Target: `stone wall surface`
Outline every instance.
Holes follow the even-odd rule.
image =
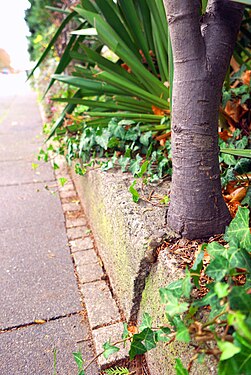
[[[177,267],[175,258],[168,253],[168,248],[160,252],[157,261],[149,255],[149,244],[151,240],[159,237],[163,232],[165,224],[165,214],[166,208],[154,206],[147,202],[140,200],[138,204],[134,203],[128,189],[133,181],[132,177],[119,171],[105,172],[94,170],[89,172],[84,176],[78,176],[72,171],[72,176],[78,191],[80,199],[90,223],[95,240],[98,252],[104,264],[105,270],[108,276],[116,299],[125,315],[126,320],[134,320],[137,314],[140,322],[143,312],[148,312],[154,318],[154,324],[163,324],[165,320],[163,307],[160,303],[159,294],[159,288],[164,286],[182,277],[184,272]],[[160,344],[154,349],[147,353],[147,360],[151,375],[174,375],[175,358],[180,357],[184,364],[188,364],[190,358],[187,345],[180,343],[176,343],[167,346]],[[216,374],[215,365],[211,362],[204,365],[194,365],[191,374],[196,375],[211,375]],[[151,186],[147,188],[146,195],[153,189],[160,195],[166,195],[169,188],[168,186]]]

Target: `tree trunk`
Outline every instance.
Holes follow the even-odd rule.
[[[173,170],[170,205],[167,216],[167,223],[174,231],[187,238],[207,238],[215,234],[223,233],[231,218],[222,196],[218,155],[219,151],[218,142],[218,112],[220,104],[222,86],[233,50],[242,17],[243,6],[228,0],[209,0],[206,14],[200,18],[200,0],[164,0],[173,50],[174,62],[174,68],[172,126],[172,154]]]

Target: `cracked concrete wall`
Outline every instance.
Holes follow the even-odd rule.
[[[126,319],[132,319],[139,310],[139,321],[143,312],[149,312],[153,317],[155,323],[164,324],[164,312],[159,297],[159,288],[182,277],[182,270],[178,269],[175,259],[171,259],[166,250],[161,252],[157,262],[153,264],[145,263],[149,239],[156,237],[156,233],[164,228],[166,208],[157,207],[141,200],[138,204],[134,203],[128,189],[132,181],[132,177],[119,171],[105,172],[98,170],[92,170],[82,177],[78,176],[73,172],[73,178],[86,214],[89,219],[98,250],[111,283],[114,294],[125,314]],[[187,344],[176,343],[166,347],[161,344],[147,354],[147,360],[152,375],[170,375],[175,374],[174,366],[176,357],[180,357],[186,365],[189,360]],[[194,375],[209,375],[216,373],[214,364],[208,362],[207,365],[196,365]],[[157,186],[156,192],[161,195],[167,194],[166,187]]]
[[[142,201],[138,204],[134,203],[128,189],[132,181],[132,177],[119,171],[107,172],[103,172],[96,170],[88,172],[89,173],[83,177],[78,176],[73,173],[73,178],[78,190],[80,198],[90,222],[99,252],[109,277],[114,292],[121,306],[125,313],[126,318],[129,319],[132,307],[132,301],[134,297],[134,281],[138,274],[140,262],[144,258],[149,239],[155,231],[164,227],[165,208],[154,207],[150,204]]]

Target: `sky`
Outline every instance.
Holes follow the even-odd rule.
[[[30,65],[29,60],[29,56],[27,50],[27,41],[26,36],[29,35],[29,31],[24,19],[25,14],[24,13],[25,9],[29,8],[30,4],[28,0],[9,0],[1,2],[0,23],[0,47],[6,50],[9,54],[11,58],[11,64],[14,69],[27,69]]]

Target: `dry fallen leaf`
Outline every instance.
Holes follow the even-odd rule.
[[[247,190],[245,187],[241,187],[237,189],[231,194],[230,193],[231,198],[230,203],[235,202],[241,202],[244,197],[246,196]]]
[[[228,139],[232,137],[232,136],[226,129],[221,132],[219,132],[219,136],[223,141],[227,141]]]
[[[128,326],[128,331],[132,334],[137,334],[138,332],[138,328],[136,326],[132,325],[130,326]]]
[[[34,323],[38,324],[42,324],[46,323],[46,321],[41,319],[36,319],[35,318]]]
[[[250,85],[251,75],[251,70],[248,70],[244,72],[241,77],[244,84],[246,85]]]

